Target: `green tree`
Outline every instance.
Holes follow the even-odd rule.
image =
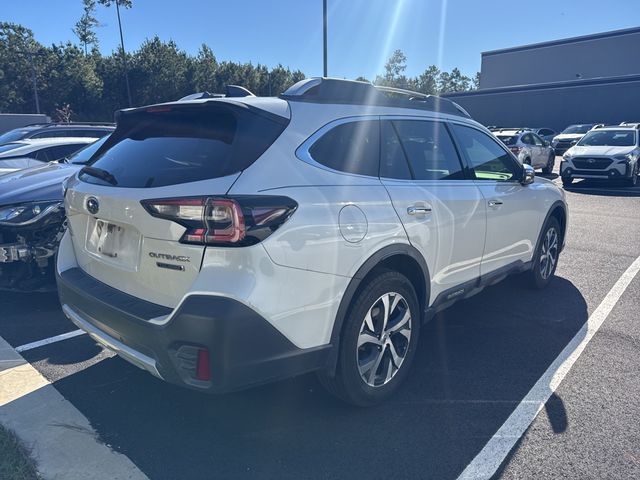
[[[417,77],[415,82],[417,90],[422,93],[432,95],[438,93],[438,86],[440,78],[441,73],[438,67],[434,65],[431,65],[421,74]]]
[[[458,68],[454,68],[451,72],[442,72],[439,79],[438,86],[439,93],[466,91],[470,90],[471,84],[470,78],[462,74]]]
[[[126,8],[131,8],[132,6],[132,0],[98,0],[98,3],[105,6],[105,7],[109,7],[117,2],[118,5],[123,7]]]
[[[214,94],[215,84],[215,78],[218,65],[216,58],[212,50],[206,44],[202,44],[197,56],[193,62],[193,88],[195,92],[207,91]]]
[[[49,50],[44,68],[46,82],[42,82],[41,91],[42,107],[45,112],[54,113],[59,106],[69,104],[75,115],[79,120],[89,120],[94,110],[99,110],[103,87],[103,82],[96,72],[96,66],[94,57],[85,55],[81,49],[69,42],[68,44],[53,45]]]
[[[5,22],[0,22],[0,112],[32,113],[36,111],[34,84],[38,90],[43,82],[43,64],[48,51],[34,39],[33,32],[29,29],[17,24]]]
[[[142,105],[166,101],[172,101],[194,92],[194,88],[190,78],[192,70],[191,60],[185,52],[178,49],[174,41],[163,42],[156,35],[153,39],[145,41],[138,51],[134,52],[130,61],[131,69],[130,75],[131,83],[135,87],[137,102]]]
[[[480,72],[476,72],[472,80],[472,88],[476,90],[480,88]]]
[[[88,53],[88,45],[93,45],[96,49],[98,44],[98,39],[94,29],[100,24],[95,16],[96,0],[83,0],[84,6],[84,11],[79,21],[75,24],[75,28],[72,29],[74,33],[78,38],[84,49],[85,55]]]
[[[391,83],[397,79],[402,76],[406,68],[407,57],[400,49],[396,49],[388,60],[385,65],[385,80]]]
[[[407,58],[405,54],[399,49],[396,49],[385,64],[385,74],[382,76],[377,76],[374,82],[377,85],[408,89],[415,89],[415,79],[407,78],[405,74]]]

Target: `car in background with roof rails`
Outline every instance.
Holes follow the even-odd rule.
[[[244,97],[204,98],[119,111],[116,130],[87,165],[67,181],[65,198],[68,226],[59,247],[56,274],[62,309],[72,322],[131,363],[168,382],[210,393],[223,393],[314,371],[329,391],[354,405],[371,405],[388,398],[408,376],[423,323],[439,311],[514,273],[524,273],[534,288],[543,288],[551,282],[564,242],[568,213],[563,191],[549,180],[536,177],[531,166],[520,164],[511,152],[463,109],[447,99],[353,81],[313,77],[293,85],[278,98]],[[514,300],[505,298],[504,309]]]
[[[623,123],[618,126],[601,127],[590,131],[581,138],[576,145],[569,149],[563,156],[560,169],[560,173],[564,187],[570,185],[575,178],[592,179],[623,180],[630,186],[637,185],[640,172],[640,124]]]
[[[557,134],[554,130],[546,127],[539,127],[537,128],[532,128],[531,130],[541,138],[550,144],[552,144],[551,143],[553,139]]]
[[[75,123],[43,123],[33,124],[11,130],[0,135],[0,145],[20,140],[31,139],[38,139],[62,137],[86,137],[96,139],[100,138],[110,133],[116,128],[113,123],[90,122],[84,123],[73,122]]]
[[[491,130],[493,134],[507,146],[522,163],[530,165],[535,169],[540,168],[543,174],[548,175],[552,173],[555,163],[555,154],[553,149],[548,142],[543,139],[530,129],[524,128],[500,128]]]
[[[21,140],[8,143],[0,146],[0,175],[31,167],[38,166],[50,162],[59,160],[70,155],[89,144],[95,142],[97,138],[82,137],[77,138],[56,138],[34,139]]]
[[[566,128],[560,133],[554,137],[551,143],[556,155],[559,156],[563,155],[566,151],[578,142],[586,133],[592,129],[604,126],[602,123],[594,124],[596,123],[590,123],[586,124],[577,124],[571,125]]]
[[[66,224],[63,205],[63,182],[83,166],[108,138],[103,137],[69,156],[56,162],[52,162],[0,176],[0,289],[23,291],[41,291],[55,289],[55,279],[53,273],[54,256]]]

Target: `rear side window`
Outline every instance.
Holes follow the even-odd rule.
[[[275,121],[266,111],[264,115],[242,107],[221,104],[215,105],[203,105],[170,107],[124,115],[116,130],[105,144],[105,149],[89,162],[91,166],[104,170],[113,176],[117,187],[150,188],[192,182],[221,177],[242,171],[258,159],[283,131],[287,124],[287,120]],[[111,185],[100,179],[86,174],[80,174],[81,181],[104,185]]]
[[[309,152],[310,156],[317,162],[332,169],[344,172],[377,177],[379,165],[379,122],[375,120],[355,121],[338,125],[327,132],[310,147]]]

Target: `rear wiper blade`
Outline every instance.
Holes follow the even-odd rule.
[[[84,166],[80,171],[81,175],[83,173],[89,175],[107,182],[114,186],[118,184],[117,180],[112,174],[105,170],[96,167]]]

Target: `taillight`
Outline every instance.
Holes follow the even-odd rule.
[[[510,149],[515,155],[519,154],[522,149],[521,147],[513,146],[515,147],[510,147]]]
[[[297,207],[297,203],[288,197],[274,196],[236,196],[232,197],[192,197],[143,200],[142,205],[152,216],[173,221],[187,228],[180,240],[181,243],[231,246],[244,246],[256,244],[267,237],[288,219]]]

